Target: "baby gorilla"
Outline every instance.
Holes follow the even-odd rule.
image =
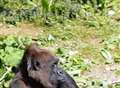
[[[17,68],[16,74],[11,84],[10,83],[10,88],[79,88],[76,84],[74,80],[64,71],[60,68],[58,66],[58,62],[59,60],[47,50],[39,48],[34,44],[31,45],[27,48],[21,61]]]

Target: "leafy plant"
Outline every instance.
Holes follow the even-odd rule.
[[[107,59],[110,58],[111,58],[111,60],[108,61],[112,61],[112,59],[116,62],[119,63],[120,61],[120,57],[119,52],[115,52],[111,54],[110,55],[110,50],[112,52],[114,50],[119,50],[120,40],[120,36],[118,35],[114,35],[116,36],[112,36],[108,38],[103,42],[104,46],[104,50],[101,52],[103,56],[107,58]],[[103,51],[104,51],[104,52],[103,53]],[[105,55],[105,53],[106,53],[106,54]]]
[[[0,20],[9,24],[15,25],[16,27],[18,21],[19,22],[23,21],[36,22],[41,22],[39,21],[40,20],[47,22],[47,24],[54,23],[56,22],[63,23],[65,19],[68,19],[80,17],[82,16],[78,13],[84,13],[81,11],[85,10],[86,12],[90,12],[91,9],[92,11],[96,13],[97,12],[106,13],[107,9],[111,8],[115,8],[114,5],[115,7],[114,3],[117,3],[117,0],[112,1],[100,0],[60,0],[31,0],[16,0],[18,1],[10,0],[1,0],[0,2],[0,6],[1,12],[0,10],[0,15],[4,17],[4,19],[1,18]],[[38,21],[38,17],[40,19]]]
[[[23,37],[17,37],[11,36],[7,36],[5,37],[1,37],[0,40],[0,82],[1,88],[8,88],[9,84],[9,80],[10,81],[12,76],[11,72],[11,68],[12,66],[16,66],[19,62],[23,54],[25,47],[26,46],[30,44],[32,40],[30,38],[26,37],[27,38]]]
[[[58,48],[57,50],[57,54],[61,56],[60,60],[60,64],[67,72],[68,70],[68,74],[69,73],[73,76],[79,76],[81,72],[89,69],[89,65],[86,63],[84,61],[80,56],[73,56],[75,55],[71,56],[68,52],[70,52],[66,49],[62,48]]]

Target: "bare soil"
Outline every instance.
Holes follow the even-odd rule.
[[[116,75],[115,72],[115,71],[120,69],[120,65],[118,64],[108,64],[104,65],[92,65],[92,67],[90,71],[85,73],[84,72],[84,76],[89,77],[96,78],[104,81],[108,83],[108,84],[112,84],[118,82],[120,82],[120,76]]]
[[[41,28],[36,27],[32,24],[22,24],[16,27],[17,26],[9,25],[5,25],[1,23],[0,24],[0,35],[2,36],[3,35],[4,36],[9,35],[22,36],[30,36],[34,38],[35,37],[37,37],[41,32],[42,34],[42,32]]]

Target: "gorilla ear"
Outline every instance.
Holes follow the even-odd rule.
[[[17,73],[19,70],[17,67],[13,66],[11,70],[12,70],[13,73]]]

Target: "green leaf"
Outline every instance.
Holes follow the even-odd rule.
[[[12,66],[14,66],[19,63],[20,60],[22,56],[23,52],[24,51],[19,51],[17,50],[9,54],[5,54],[7,55],[3,58],[3,60],[5,63],[6,64]]]
[[[49,11],[49,4],[48,0],[41,0],[41,3],[44,11],[47,12]]]
[[[7,36],[9,37],[5,38],[3,42],[5,43],[3,44],[7,44],[5,45],[10,46],[16,42],[13,36]]]
[[[102,55],[105,59],[107,63],[112,63],[113,61],[113,59],[111,53],[107,50],[106,49],[102,49],[101,52]]]

